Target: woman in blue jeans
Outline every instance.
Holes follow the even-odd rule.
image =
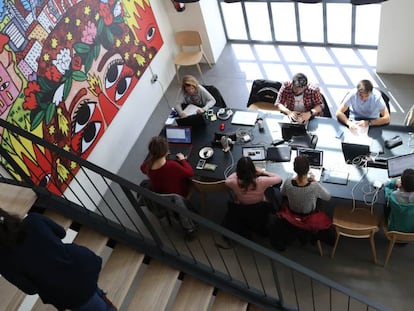
[[[59,310],[69,309],[79,311],[112,311],[117,310],[107,298],[103,292],[97,285],[103,259],[87,248],[73,243],[63,243],[62,239],[67,235],[65,229],[43,215],[36,213],[29,213],[24,219],[11,215],[0,208],[0,274],[25,293],[30,295],[38,294],[45,304],[51,304]]]

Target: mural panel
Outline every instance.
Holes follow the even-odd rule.
[[[1,118],[53,143],[63,149],[86,159],[98,142],[138,81],[163,43],[158,27],[148,0],[36,0],[11,1],[0,0],[0,110]],[[76,164],[70,163],[18,137],[10,135],[5,131],[2,135],[1,144],[14,158],[22,169],[29,174],[35,183],[45,185],[51,190],[57,193],[63,192],[70,180],[69,171],[76,171]],[[2,160],[14,176],[18,176],[9,165]]]

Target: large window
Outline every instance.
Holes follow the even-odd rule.
[[[324,0],[320,3],[309,4],[294,2],[290,0],[245,0],[233,3],[226,3],[222,0],[218,0],[219,2],[227,37],[229,42],[270,43],[327,46],[341,46],[371,48],[376,48],[378,44],[379,25],[381,4],[375,4],[355,6],[351,4],[349,0]]]

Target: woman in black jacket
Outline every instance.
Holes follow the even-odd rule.
[[[11,215],[0,208],[0,274],[28,295],[38,294],[44,303],[53,305],[59,310],[69,309],[79,311],[112,311],[116,309],[97,285],[102,259],[93,252],[87,248],[73,243],[68,244],[61,242],[67,233],[62,227],[43,215],[36,213],[29,213],[24,219]]]

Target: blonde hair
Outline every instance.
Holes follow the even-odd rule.
[[[190,75],[187,75],[183,77],[182,82],[182,89],[185,93],[185,87],[186,85],[190,85],[194,86],[197,91],[199,87],[199,84],[197,80],[194,76]]]

